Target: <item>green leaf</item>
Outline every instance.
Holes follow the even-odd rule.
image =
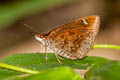
[[[79,60],[74,60],[68,59],[61,57],[61,59],[60,59],[63,64],[59,64],[59,63],[56,58],[54,54],[50,53],[48,53],[48,60],[46,64],[46,58],[45,53],[39,53],[41,54],[35,53],[31,54],[33,53],[29,54],[15,54],[11,56],[9,56],[1,60],[3,62],[9,64],[20,66],[24,66],[24,67],[26,66],[27,68],[34,69],[31,67],[36,66],[36,70],[42,70],[51,68],[61,66],[71,66],[73,68],[81,69],[85,69],[92,65],[97,63],[100,62],[105,62],[110,60],[104,58],[98,57],[89,56],[83,59]]]
[[[50,8],[54,6],[57,6],[61,4],[67,2],[71,2],[67,0],[12,0],[14,1],[10,1],[2,4],[1,2],[0,7],[0,28],[1,28],[5,25],[10,23],[18,19],[20,19],[20,18],[29,14],[35,13],[39,11],[39,12],[41,11],[48,10],[46,9]]]
[[[28,76],[22,79],[19,80],[83,80],[83,78],[72,70],[71,68],[65,67],[59,67],[61,68],[53,69],[49,70],[41,73],[40,74],[36,74]]]
[[[32,54],[17,54],[10,56],[7,57],[1,60],[0,61],[5,63],[8,64],[17,66],[30,69],[35,70],[39,70],[41,71],[54,68],[57,67],[64,66],[68,66],[72,68],[81,69],[85,69],[92,66],[97,63],[101,62],[105,62],[108,61],[106,62],[110,61],[104,58],[96,57],[89,56],[84,59],[80,60],[73,60],[62,58],[62,60],[61,60],[63,64],[59,64],[55,56],[53,55],[55,54],[48,54],[48,61],[46,64],[45,55],[46,54],[39,54],[35,53],[37,54],[33,53],[34,54],[30,53]],[[23,74],[25,73],[23,73],[11,70],[0,68],[0,80],[4,78],[6,78],[12,76]]]
[[[118,61],[111,61],[109,62],[102,62],[96,65],[90,69],[91,70],[87,72],[86,76],[86,80],[120,80],[120,62]]]

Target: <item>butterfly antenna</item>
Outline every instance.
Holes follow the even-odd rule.
[[[23,22],[21,22],[23,25],[29,28],[35,32],[38,33],[40,32],[38,31],[27,24],[26,24]]]

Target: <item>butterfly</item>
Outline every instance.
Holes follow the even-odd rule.
[[[92,47],[93,45],[94,40],[98,32],[100,24],[100,17],[97,15],[93,15],[91,16],[83,17],[79,19],[73,21],[65,24],[52,30],[46,34],[44,33],[38,33],[35,35],[35,39],[39,41],[44,45],[48,47],[49,49],[53,50],[54,53],[63,57],[70,59],[81,59],[85,57]]]

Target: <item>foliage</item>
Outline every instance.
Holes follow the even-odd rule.
[[[120,62],[118,61],[109,61],[111,62],[107,62],[103,63],[103,62],[96,65],[89,70],[86,76],[87,79],[85,80],[119,80],[120,78]]]
[[[104,58],[89,56],[84,59],[80,60],[73,60],[62,58],[61,59],[61,60],[63,64],[59,64],[54,54],[48,54],[48,61],[46,64],[45,55],[46,54],[38,54],[32,53],[30,54],[17,54],[10,56],[7,57],[0,60],[0,62],[7,64],[9,64],[10,65],[6,67],[1,64],[0,63],[0,67],[4,67],[2,68],[0,68],[0,80],[4,79],[6,80],[8,79],[13,80],[17,78],[17,79],[24,80],[37,80],[41,79],[50,80],[62,80],[60,79],[67,80],[82,80],[82,77],[73,71],[72,69],[89,69],[91,70],[87,73],[86,78],[91,80],[93,80],[89,77],[94,76],[95,72],[94,69],[99,71],[96,72],[100,72],[101,71],[101,67],[105,66],[109,66],[104,69],[108,70],[108,67],[111,68],[109,63],[113,62],[114,67],[117,69],[111,70],[110,71],[111,74],[114,70],[114,73],[119,73],[118,69],[119,70],[120,69],[118,65],[115,61],[111,61]],[[34,74],[27,72],[21,70],[20,68],[36,71],[40,72]],[[30,74],[32,75],[21,77],[17,75],[21,75],[26,74],[24,73]],[[11,66],[13,65],[19,68],[15,69],[16,68]],[[104,74],[100,74],[101,76]],[[119,61],[118,63],[120,63]],[[100,70],[99,68],[100,66]],[[105,80],[107,80],[106,78]],[[107,65],[104,65],[105,64]],[[10,68],[11,67],[13,68]]]

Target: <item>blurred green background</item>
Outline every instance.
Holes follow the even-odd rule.
[[[42,32],[46,33],[52,29],[53,29],[70,21],[76,19],[86,16],[95,15],[100,15],[101,19],[101,27],[98,35],[97,36],[94,44],[113,44],[120,45],[120,0],[0,0],[0,58],[13,54],[20,53],[30,53],[39,51],[40,47],[40,43],[38,42],[34,39],[34,35],[29,32],[33,32],[33,31],[21,24],[21,20],[25,22],[24,23],[28,24],[40,32]],[[96,50],[91,50],[88,55],[96,56],[100,56],[115,60],[120,60],[120,51],[108,49],[94,49]]]

